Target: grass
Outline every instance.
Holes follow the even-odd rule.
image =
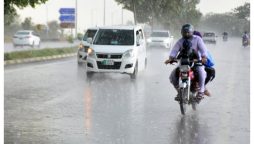
[[[57,55],[67,54],[69,53],[73,53],[77,52],[77,47],[71,47],[69,48],[49,48],[38,50],[32,50],[20,51],[16,52],[4,53],[4,59],[5,61],[8,60],[25,59],[28,58],[41,57]]]

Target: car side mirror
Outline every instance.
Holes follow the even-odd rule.
[[[87,43],[92,44],[92,38],[90,37],[88,38],[87,39]]]

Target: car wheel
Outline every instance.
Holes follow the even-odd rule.
[[[34,42],[34,40],[31,46],[33,49],[35,44],[34,43]]]
[[[135,71],[131,74],[130,75],[131,80],[132,79],[136,79],[137,78],[138,70],[138,63],[136,63],[134,70]]]
[[[89,71],[86,72],[87,79],[91,79],[94,73]]]
[[[38,47],[39,49],[40,47],[40,42],[39,40]]]

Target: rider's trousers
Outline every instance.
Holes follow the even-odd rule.
[[[202,92],[203,93],[205,89],[205,80],[207,75],[205,70],[204,67],[205,66],[199,66],[195,69],[197,69],[199,77],[198,80],[199,78],[199,88],[200,86],[199,92]],[[173,84],[176,89],[179,87],[179,75],[176,75],[176,69],[178,68],[175,68],[171,73],[169,78],[171,83]]]

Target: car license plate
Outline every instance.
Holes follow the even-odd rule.
[[[114,65],[114,61],[112,60],[103,60],[102,63],[104,65]]]

